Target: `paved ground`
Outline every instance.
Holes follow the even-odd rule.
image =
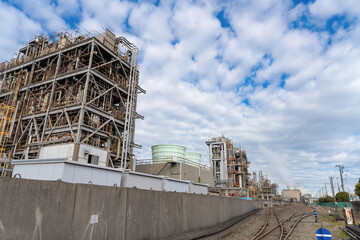
[[[338,228],[346,224],[342,221],[337,221],[331,216],[329,216],[329,210],[335,210],[333,209],[319,206],[315,206],[295,205],[297,206],[276,207],[275,209],[281,219],[285,219],[295,213],[299,214],[300,212],[311,213],[315,210],[317,210],[319,214],[319,222],[315,224],[315,219],[313,215],[303,219],[300,222],[294,230],[289,239],[295,240],[303,240],[316,239],[315,234],[317,229],[323,227],[328,229],[332,234],[334,239],[347,239],[347,235]],[[252,239],[260,230],[264,225],[268,209],[263,209],[252,216],[245,219],[235,227],[230,234],[222,238],[228,240],[232,239],[247,240]],[[270,215],[268,229],[278,223],[274,215]],[[272,236],[268,236],[264,239],[278,239],[280,234],[280,230],[276,229]],[[292,220],[284,225],[288,232],[298,217],[293,217]],[[355,219],[360,219],[359,213],[355,213]]]

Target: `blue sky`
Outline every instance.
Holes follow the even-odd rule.
[[[338,176],[334,165],[343,164],[347,173],[346,178],[351,189],[360,176],[360,93],[360,26],[359,22],[360,6],[356,0],[281,1],[277,0],[251,1],[185,1],[51,0],[9,0],[0,2],[0,61],[9,60],[18,48],[36,34],[56,32],[64,30],[82,32],[95,30],[99,32],[108,27],[119,36],[123,35],[140,48],[140,85],[147,90],[147,94],[139,97],[138,112],[145,116],[145,121],[136,121],[136,142],[144,146],[136,153],[139,158],[150,158],[152,144],[169,143],[185,145],[190,151],[203,153],[203,163],[207,162],[208,150],[204,142],[209,138],[224,134],[247,151],[252,171],[262,170],[282,187],[299,183],[303,191],[315,193],[328,181],[328,176]]]

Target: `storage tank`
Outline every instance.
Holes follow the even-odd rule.
[[[188,162],[189,160],[189,164],[192,165],[199,166],[201,162],[201,159],[202,155],[198,153],[192,152],[186,152],[185,155],[185,164],[187,160]]]
[[[172,159],[174,161],[182,162],[183,158],[184,160],[186,148],[185,147],[180,145],[164,144],[158,144],[160,145],[155,145],[151,147],[152,149],[152,158],[154,163],[161,162]]]

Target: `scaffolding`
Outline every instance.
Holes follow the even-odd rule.
[[[246,152],[240,148],[235,148],[231,140],[223,136],[217,138],[213,138],[206,142],[209,147],[209,155],[210,161],[212,165],[214,181],[214,187],[222,191],[225,195],[238,196],[244,196],[249,197],[250,185],[250,174],[248,170],[250,163],[247,158]]]
[[[5,176],[10,169],[10,162],[5,153],[5,146],[6,146],[9,135],[9,129],[13,116],[14,108],[10,106],[8,106],[1,102],[0,107],[0,176]]]
[[[62,32],[49,36],[37,35],[24,47],[20,49],[14,58],[9,61],[0,64],[0,103],[13,107],[14,117],[10,125],[8,134],[9,140],[3,150],[10,159],[38,159],[42,147],[59,144],[73,143],[75,147],[72,160],[77,161],[79,149],[81,144],[89,145],[107,152],[106,166],[114,167],[131,168],[134,157],[133,148],[142,148],[134,142],[135,126],[135,119],[145,119],[136,112],[137,97],[138,93],[147,93],[139,85],[138,48],[123,37],[117,37],[108,28],[104,33],[98,34],[92,31],[85,34]]]

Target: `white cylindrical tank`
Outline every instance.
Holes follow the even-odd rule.
[[[186,164],[187,160],[190,165],[194,165],[199,166],[201,162],[201,159],[202,155],[198,153],[192,152],[186,152],[185,155],[185,162]]]
[[[168,160],[170,160],[180,162],[185,158],[185,153],[186,149],[185,147],[180,145],[164,144],[158,144],[160,145],[156,145],[152,146],[152,158],[154,163],[161,162]]]

